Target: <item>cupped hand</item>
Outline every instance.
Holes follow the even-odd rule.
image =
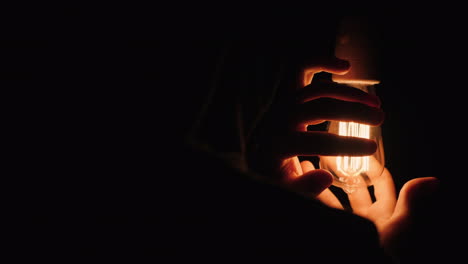
[[[347,194],[348,199],[353,213],[368,219],[374,223],[378,231],[381,245],[390,255],[398,257],[403,251],[408,249],[402,246],[408,232],[416,223],[413,222],[413,214],[417,208],[423,205],[425,198],[434,195],[438,187],[439,181],[436,177],[424,177],[412,179],[404,184],[397,197],[395,187],[392,176],[386,167],[381,177],[376,180],[373,186],[375,201],[372,201],[371,194],[367,188],[358,189],[352,193]],[[330,189],[326,188],[320,192],[320,190],[315,190],[309,194],[331,207],[339,209],[344,209],[343,205]],[[317,171],[309,161],[304,161],[300,163],[305,176],[312,171]]]

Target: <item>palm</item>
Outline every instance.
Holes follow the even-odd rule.
[[[374,223],[379,233],[381,244],[390,252],[397,250],[398,242],[405,233],[410,223],[411,213],[411,209],[417,205],[418,197],[434,192],[438,182],[437,178],[433,177],[426,177],[413,179],[407,182],[401,189],[397,199],[396,192],[392,176],[386,168],[378,180],[374,182],[374,189],[375,201],[372,201],[370,193],[366,188],[358,190],[348,195],[348,197],[353,213],[368,219]],[[334,195],[330,189],[326,188],[315,197],[328,206],[340,209],[344,208],[338,198]],[[302,172],[307,173],[315,170],[313,164],[304,160],[301,164]]]

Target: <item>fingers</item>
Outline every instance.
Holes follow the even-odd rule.
[[[317,199],[326,205],[333,208],[340,209],[342,210],[343,208],[342,204],[340,202],[336,196],[327,188],[327,189],[323,190],[321,193],[316,196]],[[309,161],[305,160],[301,162],[302,169],[304,172],[308,172],[315,169],[314,165]]]
[[[300,163],[297,157],[292,157],[285,159],[281,162],[280,173],[283,179],[289,180],[293,180],[299,177],[303,174],[303,171]]]
[[[348,195],[349,201],[354,213],[358,214],[371,220],[375,223],[387,220],[391,217],[394,211],[396,200],[395,188],[392,176],[388,170],[384,167],[382,172],[380,169],[375,169],[375,172],[368,171],[369,174],[377,174],[381,176],[372,180],[374,191],[375,201],[373,204],[368,188],[359,188],[354,192]],[[383,167],[374,157],[370,157],[370,167],[374,168]]]
[[[343,210],[344,209],[343,206],[336,196],[332,193],[330,189],[326,189],[316,197],[317,199],[326,205],[330,207]]]
[[[288,185],[295,190],[315,197],[330,185],[332,180],[332,176],[327,172],[322,170],[316,171],[314,165],[309,160],[303,160],[300,164],[303,175],[297,176],[289,177],[288,181]]]
[[[358,188],[353,192],[349,194],[348,193],[348,198],[354,214],[356,214],[365,217],[367,217],[367,213],[369,208],[372,204],[372,200],[369,192],[367,188]]]
[[[297,109],[296,119],[292,121],[293,128],[300,131],[306,131],[308,125],[313,125],[321,123],[327,120],[332,121],[349,121],[363,123],[375,126],[379,125],[383,122],[384,114],[382,110],[378,109],[381,103],[378,97],[351,86],[346,85],[324,80],[317,80],[312,83],[307,85],[298,92],[297,99],[299,105]],[[345,68],[336,65],[342,60],[332,59],[310,67],[308,69],[313,72],[324,70],[339,73]]]
[[[348,72],[350,68],[350,65],[348,61],[337,58],[328,58],[326,59],[315,60],[314,64],[305,65],[303,73],[303,82],[304,86],[308,85],[312,80],[315,73],[322,72],[327,72],[337,74],[344,74]]]
[[[332,175],[328,171],[317,169],[318,170],[313,170],[305,173],[301,176],[289,181],[288,184],[293,190],[315,197],[330,186],[333,180]]]
[[[328,98],[321,98],[316,100],[311,101],[298,105],[296,110],[297,112],[292,123],[292,125],[302,130],[305,126],[317,124],[323,122],[323,120],[337,121],[350,122],[354,122],[371,125],[372,126],[377,126],[384,122],[384,113],[381,109],[360,103],[344,101]]]
[[[404,184],[400,191],[398,200],[396,204],[395,209],[394,215],[395,217],[407,215],[411,213],[411,211],[416,209],[421,202],[424,202],[424,197],[429,196],[434,193],[437,189],[439,184],[439,180],[434,177],[423,177],[413,179]]]
[[[380,107],[380,99],[376,96],[368,93],[356,88],[342,84],[337,83],[328,81],[317,81],[308,85],[299,91],[298,98],[299,102],[302,103],[313,100],[325,97],[337,99],[347,101],[361,103],[374,107]]]
[[[378,217],[383,219],[387,219],[391,217],[394,211],[396,202],[396,194],[393,179],[389,171],[385,167],[381,177],[374,181],[374,193],[376,200],[375,204],[379,206],[374,206],[379,208]]]
[[[308,161],[309,160],[305,160],[300,163],[302,168],[303,173],[304,172],[308,172],[315,169],[315,167],[312,162]]]
[[[377,148],[376,142],[368,139],[353,137],[346,137],[324,132],[294,132],[277,138],[276,141],[277,152],[284,158],[288,158],[296,156],[315,156],[319,155],[324,156],[364,156],[373,154]]]

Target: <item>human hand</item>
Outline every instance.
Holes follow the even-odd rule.
[[[347,195],[350,207],[353,213],[368,219],[374,223],[378,231],[381,244],[388,254],[397,258],[408,253],[409,247],[403,242],[408,240],[408,231],[416,225],[413,215],[425,200],[423,198],[433,194],[439,182],[436,177],[426,177],[413,179],[407,182],[401,189],[397,197],[395,186],[390,172],[385,168],[380,178],[373,180],[375,201],[372,201],[368,188],[359,189],[352,193]],[[340,201],[329,188],[319,189],[332,182],[326,182],[327,173],[319,169],[315,169],[313,164],[307,160],[300,162],[293,158],[285,161],[287,170],[283,171],[285,177],[290,179],[293,188],[316,198],[331,207],[340,209],[344,208]],[[309,85],[305,85],[311,81],[315,73],[314,69],[304,73],[304,88],[300,93],[304,103],[322,97],[328,97],[339,100],[360,103],[373,107],[380,107],[378,98],[367,97],[355,89],[351,89],[342,85],[334,84],[332,91],[322,83],[316,81]],[[329,116],[327,120],[348,121],[344,115]],[[370,122],[371,120],[361,120],[356,116],[352,116],[350,121],[363,122]],[[306,125],[313,125],[320,122],[313,122],[309,120]],[[305,126],[302,131],[307,131]],[[335,112],[329,109],[329,113]]]
[[[374,193],[375,201],[372,201],[370,193],[367,188],[361,188],[347,195],[350,207],[353,213],[368,219],[374,223],[378,231],[381,246],[385,249],[388,254],[396,258],[409,253],[404,251],[412,250],[403,241],[407,240],[408,231],[416,225],[413,215],[424,202],[426,197],[434,194],[438,186],[438,179],[434,177],[424,177],[412,179],[404,184],[400,191],[397,199],[395,187],[392,176],[386,167],[380,177],[374,181]],[[328,206],[339,209],[344,209],[343,205],[330,189],[327,188],[314,197]],[[311,162],[304,160],[301,164],[301,168],[306,175],[310,172],[316,170]]]
[[[259,167],[263,175],[271,176],[276,181],[297,191],[309,194],[319,194],[331,184],[332,176],[325,170],[310,170],[306,172],[301,167],[298,156],[340,155],[356,156],[373,154],[376,149],[376,143],[368,139],[344,137],[321,131],[307,131],[307,126],[319,124],[329,120],[342,121],[352,121],[372,125],[378,125],[383,122],[383,112],[379,109],[380,103],[378,97],[366,93],[356,88],[326,80],[315,80],[311,82],[315,74],[319,72],[327,72],[337,74],[345,74],[349,69],[350,65],[345,61],[335,58],[312,60],[316,63],[301,66],[296,79],[281,90],[264,127],[263,131],[257,139],[261,144],[250,156],[256,159],[252,164]]]
[[[369,155],[375,152],[376,148],[375,142],[367,139],[344,137],[317,131],[307,131],[307,125],[316,125],[329,120],[338,121],[352,121],[372,125],[380,125],[383,121],[383,112],[379,109],[380,101],[376,96],[368,94],[352,87],[324,80],[313,80],[314,75],[319,72],[327,72],[335,74],[345,74],[349,69],[349,64],[336,58],[332,58],[315,64],[304,67],[296,81],[295,89],[286,90],[276,104],[262,136],[263,148],[260,146],[257,158],[262,157],[265,161],[259,163],[266,175],[273,175],[276,181],[293,190],[315,198],[327,205],[334,208],[340,209],[344,208],[340,201],[328,187],[332,184],[333,178],[329,172],[321,169],[316,169],[311,161],[305,160],[300,163],[299,156],[329,156],[343,155],[350,156]],[[402,250],[401,243],[405,238],[406,231],[411,228],[413,219],[412,213],[422,200],[421,198],[433,192],[438,182],[434,177],[417,178],[409,181],[402,188],[397,197],[392,177],[389,171],[385,169],[382,176],[374,181],[374,195],[377,200],[373,201],[367,189],[358,190],[348,196],[353,213],[368,219],[374,223],[379,233],[380,243],[387,252],[394,256],[400,255]]]

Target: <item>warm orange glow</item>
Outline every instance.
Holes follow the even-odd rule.
[[[361,173],[369,170],[369,156],[359,157],[339,156],[336,160],[337,169],[346,176],[357,176]],[[369,125],[367,125],[351,122],[340,122],[338,134],[344,136],[349,136],[370,139],[370,129]]]
[[[378,80],[354,79],[347,78],[346,76],[341,76],[335,77],[334,75],[333,80],[344,84],[350,84],[367,85],[375,85],[380,83],[380,81]]]

